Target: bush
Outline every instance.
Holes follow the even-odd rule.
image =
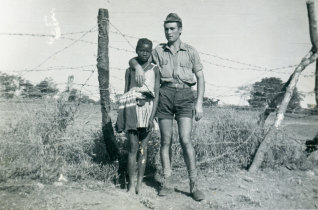
[[[290,135],[288,130],[287,130],[283,129],[278,130],[270,137],[274,143],[271,147],[269,151],[265,154],[264,161],[262,164],[262,168],[276,168],[283,165],[290,169],[301,169],[303,164],[306,160],[307,154],[305,151],[306,147],[304,143],[299,141],[298,139]]]
[[[199,166],[203,169],[209,168],[213,170],[225,170],[237,168],[246,168],[250,165],[256,150],[260,143],[262,132],[261,128],[256,125],[258,113],[251,111],[240,111],[230,108],[216,108],[207,110],[206,119],[201,123],[196,124],[194,127],[193,137],[198,163]]]
[[[194,123],[192,135],[192,142],[196,153],[196,157],[198,168],[205,170],[213,171],[234,169],[241,168],[247,168],[251,163],[257,147],[259,146],[262,135],[262,130],[257,125],[258,112],[246,111],[238,111],[232,108],[220,108],[216,107],[205,109],[205,116],[198,123]],[[172,151],[172,165],[175,171],[186,171],[182,150],[178,138],[177,123],[174,121],[174,127]],[[160,149],[160,138],[159,133],[155,133],[149,143],[148,154],[148,167],[155,168],[160,171],[161,170],[160,157],[159,153]]]
[[[11,126],[1,135],[0,142],[1,146],[0,151],[1,155],[0,180],[5,181],[9,179],[22,178],[36,179],[46,183],[56,181],[60,174],[62,174],[72,180],[86,179],[94,177],[95,179],[106,181],[112,179],[116,176],[116,166],[106,163],[96,163],[96,155],[96,145],[101,144],[101,139],[99,134],[95,132],[85,130],[81,127],[73,125],[73,121],[76,117],[77,108],[75,103],[65,103],[62,101],[55,101],[51,100],[35,107],[29,107],[30,112],[26,113],[17,121],[11,121]],[[103,159],[106,159],[106,154]]]

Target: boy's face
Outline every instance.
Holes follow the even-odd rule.
[[[148,61],[150,56],[151,56],[152,50],[151,46],[148,44],[141,44],[137,47],[136,52],[140,61],[145,62],[147,62]]]

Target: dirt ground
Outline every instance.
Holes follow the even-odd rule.
[[[181,178],[176,175],[174,177],[174,184],[175,192],[169,196],[160,198],[157,194],[159,185],[151,178],[146,178],[142,193],[138,195],[129,195],[125,189],[100,182],[92,181],[80,183],[62,182],[57,182],[53,184],[47,185],[35,182],[11,185],[8,183],[0,186],[0,209],[115,209],[206,209],[257,209],[261,208],[270,209],[318,209],[318,169],[305,171],[294,171],[283,167],[277,170],[266,170],[255,174],[251,174],[244,170],[230,173],[213,173],[200,177],[200,185],[206,196],[205,201],[197,202],[192,199],[189,194],[188,180],[185,178]]]

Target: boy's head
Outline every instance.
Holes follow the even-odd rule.
[[[147,62],[150,56],[151,56],[152,50],[152,43],[149,39],[143,38],[142,38],[138,40],[136,48],[136,52],[138,56],[138,59],[143,62]]]

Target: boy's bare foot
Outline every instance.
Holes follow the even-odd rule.
[[[135,190],[136,194],[139,194],[141,190],[141,184],[137,184]]]
[[[128,188],[127,192],[130,194],[134,194],[135,193],[134,189],[134,185],[132,184],[128,184]]]

